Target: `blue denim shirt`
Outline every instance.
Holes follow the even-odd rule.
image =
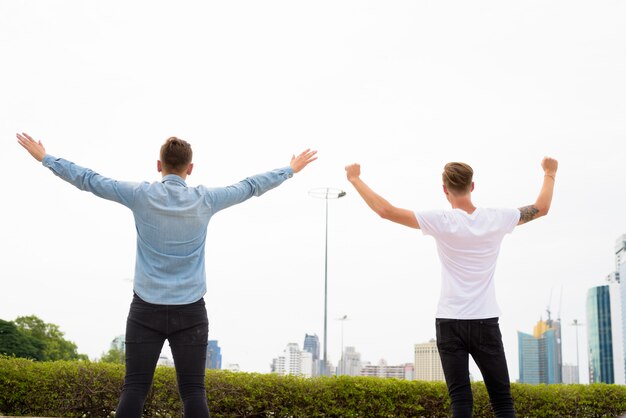
[[[259,196],[293,176],[293,169],[286,167],[250,177],[228,187],[210,188],[202,186],[188,187],[183,179],[176,175],[165,175],[160,182],[122,182],[102,176],[92,170],[84,168],[64,159],[46,155],[41,163],[56,175],[78,188],[105,199],[117,202],[127,207],[133,212],[137,235],[136,260],[134,280],[134,291],[142,300],[155,304],[169,304],[176,305],[192,303],[200,299],[206,292],[205,249],[208,222],[216,212],[242,202],[254,196]]]

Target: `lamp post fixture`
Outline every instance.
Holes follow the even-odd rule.
[[[579,347],[578,332],[578,328],[584,324],[580,323],[579,323],[577,319],[574,319],[571,325],[576,327],[576,334],[577,364],[576,362],[577,370],[577,382],[575,383],[580,383],[580,379],[579,360]]]
[[[324,332],[323,355],[323,361],[320,372],[322,376],[326,376],[327,372],[326,368],[327,362],[327,301],[328,279],[328,199],[337,199],[345,196],[346,192],[339,189],[324,187],[326,188],[317,188],[309,190],[309,195],[316,198],[325,200],[325,255],[324,278]]]

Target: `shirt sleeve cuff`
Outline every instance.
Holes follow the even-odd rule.
[[[53,161],[57,159],[53,156],[49,154],[46,154],[42,160],[42,162],[41,162],[43,166],[49,168],[52,164]]]

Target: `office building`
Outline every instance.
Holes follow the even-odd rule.
[[[613,338],[611,316],[611,302],[609,285],[604,285],[591,288],[587,294],[586,308],[587,318],[589,369],[589,383],[614,383],[615,380],[614,375]]]
[[[438,353],[437,345],[435,340],[433,338],[428,342],[414,345],[414,368],[413,379],[415,380],[430,381],[445,381],[444,375],[439,354]]]
[[[538,384],[542,383],[549,384],[562,383],[562,361],[561,338],[561,327],[560,320],[553,321],[550,316],[550,312],[548,309],[548,318],[546,321],[540,320],[535,326],[533,330],[533,334],[529,334],[518,331],[518,347],[520,383]]]
[[[346,347],[337,367],[337,375],[359,376],[361,371],[362,364],[361,359],[361,354],[355,350],[355,347],[350,346]]]
[[[303,351],[311,353],[312,373],[313,376],[320,376],[320,344],[318,336],[315,334],[305,334],[305,337],[303,347]]]
[[[406,372],[408,371],[412,374],[412,367],[407,367],[407,365],[389,366],[385,360],[381,359],[377,365],[373,365],[368,363],[363,365],[361,369],[360,375],[363,376],[383,378],[387,378],[406,379]]]
[[[206,369],[221,369],[222,363],[221,349],[218,344],[218,340],[209,340],[208,342],[206,358]]]
[[[616,365],[615,376],[615,383],[622,384],[626,384],[626,234],[619,237],[616,241],[615,248],[615,271],[613,274],[615,280],[609,280],[609,283],[617,284],[619,291],[619,302],[613,296],[612,299],[612,306],[619,303],[619,309],[612,308],[613,317],[613,331],[621,335],[614,336],[614,361]]]
[[[271,372],[280,375],[296,375],[306,377],[312,377],[312,361],[313,357],[311,352],[300,350],[298,343],[289,343],[283,353],[272,361],[271,368]]]
[[[562,379],[564,384],[576,384],[580,383],[579,380],[578,366],[571,364],[563,363],[562,373],[563,379]]]

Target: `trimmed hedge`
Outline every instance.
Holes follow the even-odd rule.
[[[209,405],[213,417],[449,417],[449,400],[444,382],[426,382],[358,377],[341,377],[308,379],[291,376],[208,371],[206,377]],[[122,385],[124,369],[121,365],[78,361],[38,362],[23,359],[0,357],[0,415],[14,415],[80,417],[112,417]],[[598,384],[590,385],[535,385],[513,384],[512,390],[518,417],[615,417],[626,411],[626,386]],[[174,368],[157,367],[153,386],[145,406],[145,415],[151,417],[182,416]],[[492,417],[487,393],[482,383],[474,383],[473,387],[475,399],[475,417]]]

